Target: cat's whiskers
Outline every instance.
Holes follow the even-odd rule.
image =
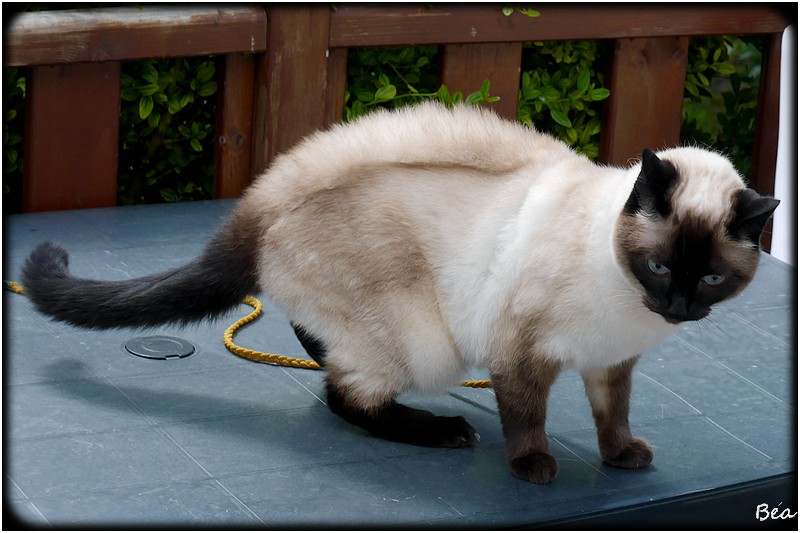
[[[727,337],[728,335],[723,328],[718,325],[713,319],[710,315],[698,321],[698,328],[705,327],[707,332],[711,333],[711,329],[709,325],[713,326],[722,334]]]
[[[609,304],[606,310],[606,314],[611,314],[620,311],[636,309],[641,307],[641,298],[639,293],[635,291],[625,290],[620,290],[619,293],[608,297],[607,300]]]

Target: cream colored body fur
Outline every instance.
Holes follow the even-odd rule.
[[[613,255],[614,227],[640,170],[639,165],[627,170],[599,166],[548,136],[473,108],[446,109],[429,103],[394,114],[376,113],[346,127],[315,134],[277,161],[248,192],[240,209],[255,212],[263,224],[260,255],[260,286],[294,321],[327,341],[327,366],[367,405],[408,388],[435,393],[456,383],[470,365],[498,367],[521,328],[534,326],[540,352],[582,372],[613,365],[655,346],[677,328],[641,304],[641,289]],[[676,157],[717,157],[699,150],[683,149],[672,152]],[[706,194],[723,195],[717,182]],[[726,177],[727,188],[745,186]],[[709,201],[710,210],[727,203]]]

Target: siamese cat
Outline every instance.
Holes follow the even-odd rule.
[[[478,108],[424,104],[395,111],[381,111],[313,135],[280,157],[248,189],[230,218],[193,263],[170,271],[124,281],[94,281],[69,275],[67,252],[51,241],[38,246],[26,261],[22,281],[37,309],[53,318],[86,328],[147,327],[209,319],[240,303],[244,296],[261,291],[286,312],[304,349],[325,369],[329,410],[377,437],[429,447],[469,447],[480,438],[464,417],[445,417],[399,404],[395,398],[406,389],[439,394],[460,381],[469,366],[488,367],[496,394],[511,473],[534,483],[549,483],[557,474],[557,462],[549,453],[545,425],[548,391],[561,370],[574,368],[582,376],[595,421],[601,459],[622,468],[644,468],[654,458],[650,444],[631,434],[628,420],[632,370],[640,354],[658,345],[684,322],[704,319],[714,305],[737,294],[753,279],[759,260],[759,237],[779,202],[750,190],[728,160],[712,151],[689,147],[643,152],[641,161],[627,169],[597,165],[556,139]]]

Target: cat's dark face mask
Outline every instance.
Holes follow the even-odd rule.
[[[631,271],[645,290],[643,301],[650,310],[663,316],[666,321],[673,324],[705,318],[710,312],[713,305],[738,293],[753,276],[742,273],[727,265],[712,232],[680,228],[674,238],[665,246],[660,246],[649,252],[632,253],[629,257]]]
[[[670,162],[659,159],[652,151],[644,150],[640,174],[622,213],[617,245],[617,253],[644,290],[642,303],[670,323],[700,320],[710,313],[712,306],[741,292],[754,276],[759,257],[759,242],[764,226],[778,204],[777,200],[761,196],[749,189],[741,189],[731,200],[731,212],[726,227],[711,224],[706,220],[684,215],[671,202],[671,192],[681,177]],[[641,228],[643,218],[647,220],[648,230]]]

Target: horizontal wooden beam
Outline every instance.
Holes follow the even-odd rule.
[[[23,66],[170,57],[222,54],[238,52],[263,52],[266,48],[266,13],[261,7],[193,6],[144,6],[140,8],[112,8],[35,12],[16,15],[7,27],[5,47],[5,66]]]
[[[514,11],[509,17],[502,13],[502,4],[488,5],[443,5],[432,8],[404,6],[340,6],[331,14],[330,47],[350,47],[419,44],[438,44],[588,39],[610,39],[702,35],[781,33],[790,22],[787,8],[770,4],[750,4],[682,5],[579,5],[545,4],[534,6],[542,14],[535,19]]]

